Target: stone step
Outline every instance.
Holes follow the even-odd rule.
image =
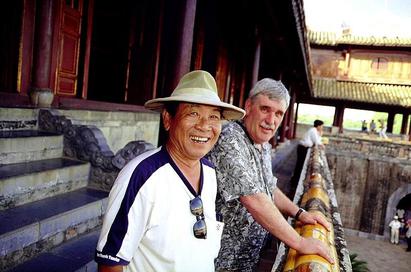
[[[106,209],[108,193],[88,188],[84,188],[64,194],[17,207],[0,212],[0,251],[0,271],[12,268],[17,265],[32,258],[40,253],[47,252],[52,248],[93,229],[101,225],[103,215]]]
[[[57,134],[35,130],[16,130],[12,131],[0,131],[0,165],[18,163],[39,160],[57,158],[63,156],[63,136]]]
[[[73,239],[47,252],[43,253],[28,261],[8,271],[9,272],[42,272],[47,271],[66,272],[70,272],[74,271],[78,272],[82,271],[93,272],[97,271],[97,264],[94,260],[94,254],[101,228],[97,228],[89,233]]]
[[[4,108],[0,107],[0,131],[18,130],[37,129],[38,127],[38,109],[20,108]]]
[[[0,166],[0,210],[21,205],[71,191],[83,187],[87,186],[90,169],[90,164],[81,161],[65,158],[57,158],[23,163],[4,165]]]

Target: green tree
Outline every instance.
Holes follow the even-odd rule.
[[[370,271],[367,266],[367,262],[362,260],[357,259],[358,254],[356,253],[354,253],[349,255],[352,267],[352,271],[355,272],[368,272]]]

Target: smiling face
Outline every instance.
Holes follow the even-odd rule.
[[[221,131],[221,111],[219,107],[196,104],[180,103],[177,108],[175,116],[171,116],[165,109],[163,112],[163,117],[164,127],[168,132],[167,149],[174,154],[173,155],[181,160],[197,161],[209,152],[217,141]]]
[[[252,99],[247,99],[245,106],[246,114],[244,120],[244,124],[246,128],[248,133],[254,142],[254,143],[261,144],[270,140],[274,135],[276,131],[281,123],[287,108],[285,101],[279,100],[271,100],[268,96],[263,94],[260,94]]]

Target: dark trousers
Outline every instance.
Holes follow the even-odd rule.
[[[407,237],[407,242],[408,246],[407,251],[411,251],[411,237],[409,237],[408,239]]]
[[[297,159],[296,164],[294,169],[293,178],[294,178],[298,181],[299,178],[303,167],[307,152],[308,148],[300,144],[299,144],[297,148]]]
[[[297,185],[299,180],[304,163],[306,156],[308,148],[300,144],[297,147],[297,158],[294,170],[293,175],[290,181],[292,189],[292,191],[295,191]]]

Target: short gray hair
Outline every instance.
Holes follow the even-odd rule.
[[[262,94],[268,96],[269,99],[276,100],[283,100],[286,104],[286,108],[290,107],[289,106],[290,101],[290,97],[289,93],[287,89],[281,81],[277,81],[273,79],[269,78],[265,78],[258,81],[251,90],[249,94],[249,97],[252,101],[257,95]]]

